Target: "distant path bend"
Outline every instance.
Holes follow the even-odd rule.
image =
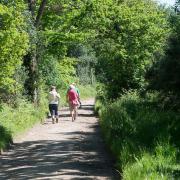
[[[68,108],[62,108],[60,112],[59,124],[52,124],[51,120],[47,119],[45,125],[37,125],[33,128],[21,138],[15,140],[15,144],[14,148],[0,156],[0,179],[11,180],[45,179],[74,180],[82,179],[87,180],[118,180],[119,177],[116,171],[113,167],[113,162],[109,155],[106,151],[104,143],[101,137],[100,130],[98,123],[98,119],[94,116],[93,112],[94,100],[90,99],[82,102],[82,109],[79,110],[79,117],[75,122],[71,122],[71,118],[69,116],[69,112]]]

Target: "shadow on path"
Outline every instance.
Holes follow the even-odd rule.
[[[113,161],[108,155],[105,149],[106,149],[100,134],[100,130],[97,122],[90,123],[85,125],[88,126],[89,131],[80,130],[76,130],[68,132],[64,132],[61,128],[57,131],[51,132],[51,136],[55,135],[56,136],[65,138],[54,140],[48,140],[24,141],[24,142],[15,144],[14,149],[10,150],[7,154],[0,156],[0,179],[24,180],[31,179],[70,179],[74,180],[83,179],[87,180],[90,179],[120,179],[113,167]],[[81,113],[84,117],[90,118],[89,113]],[[79,119],[82,121],[84,119]],[[46,127],[49,125],[41,127]]]

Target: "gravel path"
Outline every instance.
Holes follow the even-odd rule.
[[[71,122],[68,109],[66,108],[61,109],[60,114],[60,119],[58,124],[52,124],[51,120],[47,119],[44,125],[37,125],[21,138],[15,140],[15,145],[12,149],[0,156],[0,180],[9,179],[15,180],[44,179],[60,179],[64,180],[68,179],[75,180],[81,179],[88,180],[110,180],[119,179],[118,173],[116,171],[113,167],[113,162],[106,150],[104,143],[101,137],[100,131],[97,118],[93,115],[93,107],[94,103],[93,100],[83,101],[82,109],[80,109],[78,118],[75,122]]]

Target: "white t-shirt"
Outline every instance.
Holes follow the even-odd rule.
[[[49,94],[49,99],[48,97],[49,101],[49,104],[58,104],[60,97],[60,95],[54,90],[52,91],[50,91]]]

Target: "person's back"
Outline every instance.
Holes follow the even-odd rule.
[[[76,85],[77,84],[73,83],[71,84],[75,87],[74,88],[78,95],[78,100],[79,108],[81,108],[81,104],[80,95],[80,91]]]
[[[72,88],[72,90],[71,88],[68,92],[68,98],[70,102],[74,101],[78,101],[78,95],[76,91]]]
[[[49,110],[51,114],[52,120],[52,122],[53,124],[56,116],[56,123],[58,123],[58,105],[60,97],[61,96],[57,93],[56,88],[57,87],[53,86],[52,85],[51,90],[48,95],[49,105]]]
[[[78,99],[78,95],[73,85],[70,85],[70,87],[67,93],[67,99],[69,103],[70,112],[72,119],[73,122],[76,118],[77,114],[77,108],[79,104]]]
[[[48,97],[49,101],[49,104],[58,104],[59,98],[59,94],[55,91],[53,90],[49,92],[49,99]]]

